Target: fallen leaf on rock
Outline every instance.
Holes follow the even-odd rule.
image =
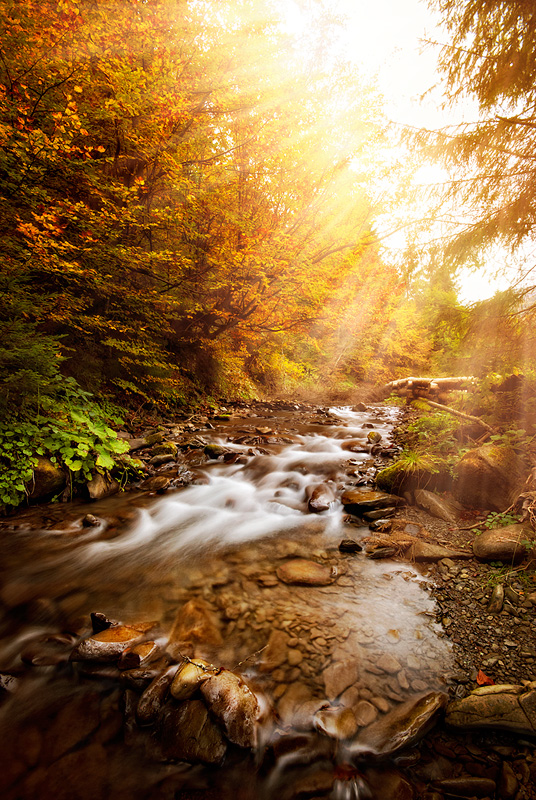
[[[479,686],[483,686],[490,685],[488,686],[495,685],[494,680],[489,677],[480,669],[477,675],[477,683]]]

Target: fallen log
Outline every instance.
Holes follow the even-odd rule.
[[[494,429],[478,417],[473,416],[444,405],[432,401],[426,398],[422,398],[427,404],[433,407],[465,420],[481,425],[488,433],[497,433]]]
[[[472,376],[433,378],[423,378],[413,376],[392,381],[384,385],[382,392],[387,396],[394,392],[404,395],[410,394],[416,397],[428,396],[430,394],[435,395],[442,391],[459,390],[476,384],[476,379]]]

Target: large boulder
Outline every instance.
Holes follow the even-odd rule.
[[[390,493],[401,495],[407,491],[413,491],[419,488],[440,491],[450,489],[452,480],[446,468],[438,467],[434,472],[422,467],[408,466],[405,460],[401,458],[378,472],[375,479],[376,486],[381,490]]]
[[[28,495],[30,500],[44,500],[54,496],[62,492],[66,484],[66,477],[63,470],[47,458],[39,456],[33,472],[33,477],[27,486]]]
[[[533,533],[530,527],[520,524],[515,524],[504,527],[486,531],[477,536],[473,543],[473,553],[479,559],[487,561],[504,561],[510,563],[515,563],[523,560],[527,553],[527,545],[533,539]]]
[[[536,732],[536,683],[532,682],[526,686],[516,685],[499,685],[480,687],[464,698],[453,702],[448,705],[445,721],[450,726],[464,730],[481,729],[500,729],[523,735],[529,735],[533,736]]]
[[[509,507],[519,492],[526,478],[528,470],[523,460],[510,446],[491,444],[487,444],[466,453],[455,467],[456,476],[455,493],[458,500],[468,507],[489,509],[495,511],[502,511]]]

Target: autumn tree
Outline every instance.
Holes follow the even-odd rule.
[[[378,105],[373,95],[340,70],[338,94],[320,108],[335,76],[303,66],[274,19],[269,2],[243,0],[240,4],[159,0],[88,4],[70,0],[18,3],[6,0],[0,4],[2,22],[0,132],[3,146],[0,167],[5,279],[16,301],[9,312],[36,337],[70,358],[65,367],[88,385],[105,384],[151,396],[155,391],[179,396],[190,383],[206,384],[226,356],[234,370],[259,353],[259,336],[270,351],[270,335],[286,330],[304,331],[322,315],[325,302],[359,267],[373,221],[370,193],[357,172],[379,134]]]

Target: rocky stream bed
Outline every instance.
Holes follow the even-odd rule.
[[[393,432],[401,411],[380,405],[341,410],[277,403],[230,408],[220,419],[197,417],[124,434],[147,465],[149,476],[128,491],[85,503],[53,504],[31,508],[0,522],[2,540],[0,656],[0,790],[7,800],[38,798],[141,800],[316,798],[391,800],[441,800],[454,797],[523,800],[536,799],[536,582],[526,545],[506,543],[501,560],[475,529],[479,514],[450,506],[445,519],[438,518],[433,496],[394,497],[374,491],[374,475],[399,452]],[[114,491],[109,481],[101,494]]]

